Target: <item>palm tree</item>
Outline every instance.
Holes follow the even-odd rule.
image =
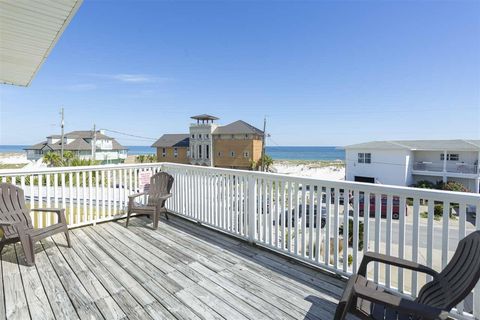
[[[47,164],[49,166],[62,166],[61,159],[58,153],[52,151],[48,151],[43,157],[43,162]]]
[[[270,168],[273,164],[273,160],[269,155],[265,154],[257,163],[257,164],[259,168],[263,165],[265,169],[265,171],[269,171]]]
[[[65,151],[64,154],[63,159],[64,157],[63,162],[64,166],[68,166],[70,165],[72,160],[73,160],[75,156],[73,152],[71,151]]]

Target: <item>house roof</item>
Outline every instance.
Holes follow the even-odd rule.
[[[67,133],[64,134],[65,137],[72,138],[81,138],[85,139],[86,138],[88,139],[93,138],[93,130],[86,130],[82,131],[74,131]],[[101,131],[97,131],[96,135],[97,139],[103,139],[110,140],[114,139],[114,138],[107,136],[101,133]],[[50,135],[46,138],[53,138],[60,139],[62,135],[56,134],[52,135]]]
[[[263,131],[241,120],[239,120],[226,125],[217,127],[213,133],[216,134],[254,134],[263,135]]]
[[[216,117],[211,115],[206,114],[202,114],[200,115],[192,116],[191,119],[200,120],[217,120],[220,119]]]
[[[164,134],[151,146],[153,147],[189,147],[189,134]]]
[[[74,140],[69,143],[64,145],[64,150],[74,151],[91,150],[92,146],[84,139],[92,139],[93,134],[91,130],[85,130],[83,131],[73,131],[65,134],[65,136]],[[49,144],[48,140],[28,147],[24,150],[40,150],[46,147],[51,149],[55,151],[61,150],[61,140],[54,143]],[[127,148],[118,143],[114,138],[105,135],[97,131],[96,138],[99,139],[112,140],[112,150],[123,150],[127,149]],[[60,139],[62,135],[51,135],[46,138],[53,138]]]
[[[0,44],[1,49],[0,60],[0,83],[28,86],[68,25],[82,3],[82,0],[64,0],[60,1],[0,1],[0,11],[2,15],[0,22],[1,37]]]
[[[457,139],[455,140],[403,140],[381,141],[375,141],[345,146],[345,149],[372,149],[395,150],[410,150],[439,151],[449,150],[456,151],[480,151],[480,140],[471,140]]]

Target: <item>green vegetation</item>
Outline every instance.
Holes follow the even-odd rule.
[[[418,188],[433,189],[449,191],[466,192],[471,192],[464,185],[458,182],[452,181],[445,182],[441,181],[438,181],[435,183],[426,180],[422,180],[413,185],[413,186]]]
[[[361,221],[359,221],[358,232],[358,250],[363,250],[364,242],[363,244],[364,234],[364,223]],[[348,234],[348,243],[349,247],[353,247],[353,241],[354,237],[353,230],[353,219],[349,219]],[[339,228],[339,234],[343,236],[344,230],[343,226],[342,224]]]
[[[18,169],[23,168],[26,164],[21,163],[23,164],[0,164],[0,169]]]
[[[264,156],[257,161],[252,161],[251,164],[252,169],[259,171],[262,166],[264,163],[265,171],[269,171],[270,168],[273,164],[273,160],[270,155],[265,154]]]
[[[45,163],[50,167],[54,167],[77,166],[88,166],[97,165],[101,162],[89,159],[81,159],[77,157],[70,151],[65,151],[64,153],[63,162],[61,156],[58,152],[54,152],[50,151],[43,156],[43,162]]]
[[[157,160],[155,155],[151,154],[147,155],[140,155],[136,156],[135,161],[138,163],[155,163]]]
[[[443,204],[439,203],[434,205],[434,220],[439,221],[442,219],[443,215]],[[458,208],[458,205],[453,204],[449,211],[449,218],[452,219],[456,219],[456,217],[453,213],[453,209],[456,208]],[[428,212],[421,212],[420,215],[420,217],[424,218],[428,218]]]

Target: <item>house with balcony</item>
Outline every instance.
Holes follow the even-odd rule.
[[[241,120],[223,126],[216,123],[217,117],[205,114],[190,117],[197,122],[191,124],[189,128],[189,134],[166,134],[161,137],[151,146],[157,149],[157,161],[162,162],[189,163],[195,165],[217,167],[243,169],[248,170],[252,168],[252,164],[258,161],[261,157],[263,142],[263,132],[259,129]]]
[[[74,131],[64,134],[63,141],[61,135],[49,135],[46,140],[31,146],[25,148],[27,155],[27,159],[36,161],[43,158],[44,154],[51,152],[60,153],[63,145],[63,150],[72,152],[78,159],[94,160],[99,161],[103,164],[110,163],[123,163],[127,156],[127,148],[118,143],[114,138],[107,136],[103,130],[99,130],[95,132],[92,130],[86,130],[82,131]]]
[[[410,186],[420,181],[425,180],[435,183],[439,181],[455,181],[462,184],[471,191],[478,193],[480,188],[480,173],[479,169],[480,151],[480,140],[398,140],[396,141],[374,141],[346,146],[346,180],[406,186]]]

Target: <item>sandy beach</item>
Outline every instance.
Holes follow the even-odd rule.
[[[274,163],[270,171],[277,173],[321,179],[332,180],[345,180],[345,167],[343,161],[336,161],[292,160],[274,160]]]

